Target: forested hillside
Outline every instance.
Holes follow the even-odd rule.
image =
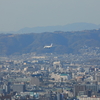
[[[83,46],[94,47],[100,47],[100,30],[89,30],[87,31],[81,31],[67,32],[63,32],[59,31],[53,32],[37,33],[20,34],[0,34],[0,55],[5,55],[18,54],[34,52],[39,53],[56,53],[60,54],[69,53],[80,53],[79,51]],[[51,45],[49,44],[53,43],[53,46],[50,48],[44,48],[45,45]]]

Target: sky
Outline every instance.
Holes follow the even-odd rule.
[[[4,32],[11,31],[17,31],[22,28],[26,27],[30,27],[47,26],[65,25],[73,23],[84,22],[98,24],[96,25],[100,24],[100,0],[0,0],[0,31],[6,31]]]

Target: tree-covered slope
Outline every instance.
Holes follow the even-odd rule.
[[[80,49],[85,45],[89,47],[100,47],[100,30],[92,30],[88,31],[83,31],[67,32],[63,32],[57,31],[59,32],[53,32],[37,33],[21,34],[0,34],[0,55],[5,55],[18,54],[34,52],[39,53],[79,53],[79,49]],[[49,48],[44,48],[45,45],[51,45],[49,44],[53,43],[53,47]]]

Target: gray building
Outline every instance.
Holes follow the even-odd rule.
[[[80,91],[86,91],[86,86],[84,85],[78,84],[74,86],[74,96],[77,96],[78,95]]]
[[[23,84],[13,84],[13,89],[12,87],[13,91],[14,92],[25,92],[25,85]]]

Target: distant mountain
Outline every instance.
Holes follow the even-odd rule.
[[[34,27],[32,28],[26,27],[22,29],[21,29],[15,33],[30,33],[34,32],[35,33],[48,32],[61,31],[66,31],[64,32],[69,31],[79,31],[86,30],[99,29],[100,27],[100,25],[96,25],[91,23],[72,23],[74,24],[69,24],[62,26],[58,25],[60,26],[53,26],[39,27]]]
[[[100,54],[100,29],[98,30],[92,30],[78,31],[66,32],[60,31],[50,32],[36,33],[20,34],[0,34],[0,55],[7,55],[18,54],[29,53],[34,52],[39,54],[40,53],[55,53],[59,54],[72,53],[79,53],[84,51],[84,49],[81,49],[85,46],[89,48],[88,52],[89,51],[90,53],[90,48],[95,48],[99,49],[97,50]],[[50,48],[45,48],[43,47],[47,45],[47,46],[51,44],[52,42],[53,46]]]

